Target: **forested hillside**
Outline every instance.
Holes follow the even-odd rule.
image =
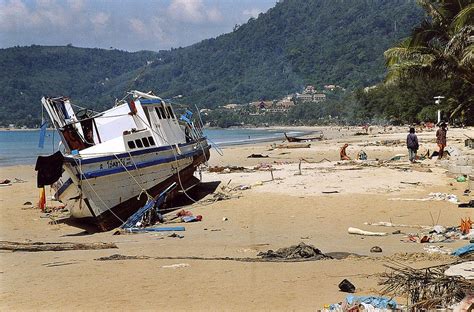
[[[422,14],[415,1],[399,0],[366,0],[362,1],[326,0],[286,0],[277,3],[275,7],[242,25],[236,27],[233,32],[186,47],[169,51],[128,53],[123,51],[64,47],[18,47],[0,50],[0,65],[4,73],[0,79],[0,123],[4,125],[10,123],[32,126],[39,122],[40,110],[39,101],[42,95],[67,95],[72,97],[76,103],[88,107],[101,108],[112,105],[114,100],[123,96],[127,89],[153,90],[164,98],[183,94],[182,101],[196,104],[201,107],[214,107],[230,102],[244,103],[252,100],[277,98],[292,92],[301,91],[304,85],[311,84],[320,87],[324,84],[337,84],[350,89],[372,85],[383,80],[386,71],[383,64],[383,52],[401,38],[407,35],[412,27],[419,22]]]

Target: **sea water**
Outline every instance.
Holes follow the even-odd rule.
[[[6,166],[22,164],[34,164],[38,155],[49,155],[58,150],[59,142],[59,137],[55,130],[47,130],[44,146],[44,148],[38,147],[40,133],[39,130],[21,131],[9,130],[11,131],[0,131],[0,166]],[[208,138],[211,145],[220,146],[239,144],[244,144],[275,140],[284,139],[283,130],[267,129],[258,129],[234,128],[232,129],[205,129],[204,132]],[[292,131],[287,133],[292,136],[302,134],[302,132],[296,132]]]

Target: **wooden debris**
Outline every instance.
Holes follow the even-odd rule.
[[[50,251],[56,251],[79,250],[93,250],[104,249],[119,248],[113,243],[106,243],[102,242],[94,243],[79,243],[65,242],[55,243],[33,242],[20,242],[0,241],[0,250],[23,251],[27,252]]]

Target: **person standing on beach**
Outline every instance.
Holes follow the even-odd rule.
[[[436,133],[437,143],[439,150],[438,159],[440,159],[443,157],[444,151],[445,146],[446,148],[447,142],[446,136],[447,134],[447,126],[444,122],[440,124],[439,128]]]
[[[410,162],[414,163],[416,159],[417,153],[419,146],[417,135],[415,133],[415,128],[413,127],[411,127],[407,136],[407,146],[409,154],[409,158]]]

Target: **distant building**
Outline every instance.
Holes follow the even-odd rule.
[[[295,103],[291,100],[292,99],[287,97],[276,102],[272,107],[273,108],[268,109],[268,111],[276,113],[284,113],[288,112],[291,108],[295,106]]]
[[[242,107],[240,106],[242,105],[237,104],[229,103],[231,104],[227,104],[221,107],[223,108],[231,110],[236,110]]]
[[[318,102],[322,102],[326,100],[326,95],[322,93],[317,93],[319,94],[314,94],[313,97],[313,102],[318,103]]]
[[[303,94],[305,93],[301,94],[297,93],[296,95],[296,99],[297,101],[306,102],[312,102],[313,100],[313,95],[311,94]]]

